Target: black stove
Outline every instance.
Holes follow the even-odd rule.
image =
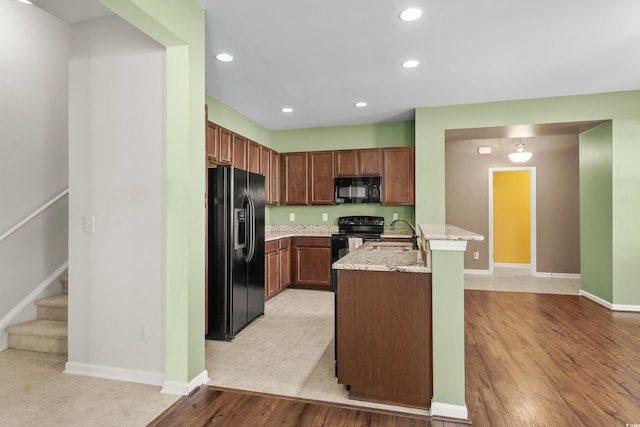
[[[348,253],[349,247],[348,242],[349,238],[360,238],[364,241],[380,241],[380,236],[384,230],[384,217],[376,216],[347,216],[338,218],[338,233],[333,234],[331,242],[332,254],[332,263],[336,261]]]
[[[384,217],[376,216],[346,216],[338,218],[338,228],[339,230],[338,235],[344,235],[359,236],[363,235],[378,236],[384,232]]]

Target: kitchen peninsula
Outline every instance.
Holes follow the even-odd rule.
[[[432,242],[437,246],[443,242],[482,240],[483,236],[450,225],[421,225],[421,250],[413,250],[411,244],[394,242],[370,242],[351,252],[333,264],[333,268],[339,271],[336,298],[336,350],[338,382],[349,386],[350,398],[426,409],[431,407],[434,388],[433,376],[432,297],[436,303],[432,287]],[[460,276],[464,272],[460,264]]]

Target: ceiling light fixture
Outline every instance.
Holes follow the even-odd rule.
[[[407,22],[414,21],[418,19],[422,16],[422,12],[420,9],[414,8],[409,8],[404,10],[403,10],[400,15],[400,19]]]
[[[229,62],[233,61],[234,57],[227,53],[221,53],[216,55],[216,59],[217,59],[222,62]]]
[[[285,113],[289,113],[293,112],[293,108],[289,107],[284,107],[280,110]]]
[[[367,106],[367,103],[365,102],[358,102],[354,104],[356,106],[354,107],[362,108]]]
[[[31,1],[27,0],[16,0],[19,2],[25,4],[30,5],[34,4]]]
[[[525,151],[525,144],[521,142],[516,145],[515,151],[508,154],[509,159],[513,162],[518,163],[523,163],[531,159],[533,153],[529,151]]]
[[[420,62],[417,60],[407,60],[402,63],[402,66],[405,68],[414,68],[418,66]]]

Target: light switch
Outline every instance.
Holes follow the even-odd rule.
[[[324,222],[328,221],[328,213],[322,213],[322,221],[326,221]]]
[[[289,218],[290,221],[295,221],[295,213],[290,213]]]
[[[392,216],[392,220],[397,220],[398,218],[398,213],[393,213]]]
[[[87,215],[83,217],[83,231],[86,233],[94,233],[95,231],[95,216],[91,215]]]

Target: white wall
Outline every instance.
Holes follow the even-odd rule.
[[[68,25],[35,7],[14,2],[0,1],[0,236],[67,187],[68,177],[67,149],[68,129]],[[66,197],[0,243],[0,319],[48,276],[67,260],[67,201]],[[30,306],[30,313],[35,315],[35,310]]]
[[[72,25],[70,31],[69,186],[70,190],[69,219],[69,270],[70,288],[69,333],[69,359],[67,372],[160,384],[164,374],[164,252],[164,147],[165,49],[118,17],[112,16]],[[95,216],[95,233],[83,233],[84,215]],[[140,326],[146,329],[146,340],[139,340]]]

